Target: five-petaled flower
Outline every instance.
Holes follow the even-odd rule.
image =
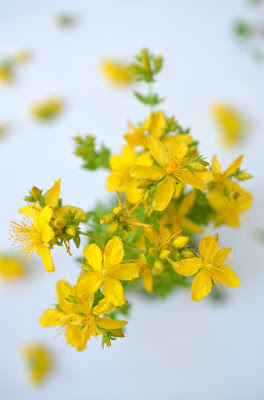
[[[225,265],[227,256],[231,250],[230,246],[220,250],[216,239],[210,235],[206,235],[199,244],[199,251],[201,256],[188,258],[182,260],[178,262],[172,263],[173,267],[178,274],[188,277],[196,274],[192,284],[191,293],[192,299],[195,301],[199,301],[209,294],[214,282],[220,291],[219,282],[225,286],[236,287],[240,286],[240,281],[236,274],[229,266]]]
[[[187,166],[190,161],[188,154],[188,146],[182,141],[176,139],[168,149],[154,136],[148,136],[148,145],[153,157],[160,166],[146,166],[136,165],[131,168],[130,174],[133,178],[142,179],[149,179],[155,181],[160,181],[157,186],[153,199],[152,208],[158,211],[162,211],[167,207],[175,193],[177,184],[180,183],[184,184],[186,183],[198,189],[203,190],[207,189],[204,181],[196,175],[196,170],[190,171]],[[201,165],[202,170],[207,168]]]
[[[91,267],[91,271],[85,272],[79,278],[76,287],[76,292],[79,298],[87,297],[95,293],[104,284],[103,291],[105,296],[115,307],[119,307],[125,304],[125,298],[123,286],[120,280],[131,280],[139,276],[139,266],[137,262],[134,263],[122,261],[124,256],[124,252],[122,240],[119,237],[115,236],[107,243],[103,255],[100,248],[95,244],[91,244],[84,248],[83,252],[88,262]]]
[[[79,298],[70,284],[63,280],[58,281],[56,286],[58,303],[57,309],[47,309],[40,318],[40,324],[45,327],[49,327],[61,325],[66,328],[66,339],[68,343],[79,351],[85,350],[87,340],[88,341],[91,336],[97,336],[103,333],[104,330],[113,331],[114,335],[121,337],[124,335],[120,332],[115,332],[123,328],[128,323],[125,321],[112,319],[109,317],[99,317],[100,315],[104,315],[114,310],[115,308],[105,297],[93,308],[94,299],[94,295],[91,295],[84,299]]]

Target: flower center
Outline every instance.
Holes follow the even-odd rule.
[[[179,169],[179,165],[174,158],[173,160],[171,160],[165,168],[166,173],[169,175],[171,175],[175,170]]]

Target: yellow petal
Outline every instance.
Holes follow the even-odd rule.
[[[41,241],[45,243],[49,243],[55,236],[55,233],[53,229],[49,225],[45,225],[43,229],[41,231],[40,237]]]
[[[41,326],[46,327],[56,326],[61,324],[61,319],[64,315],[61,311],[54,309],[46,309],[40,318],[39,323],[40,321]]]
[[[104,280],[101,271],[96,271],[94,272],[87,272],[81,275],[78,279],[75,289],[78,297],[82,298],[84,297],[88,297],[95,293],[102,285]]]
[[[141,274],[142,276],[144,289],[149,293],[151,294],[153,291],[153,279],[151,271],[149,268],[145,268],[142,272]]]
[[[61,207],[57,210],[56,211],[56,217],[58,218],[62,218],[70,213],[74,214],[74,219],[80,219],[80,221],[84,221],[85,219],[85,214],[84,210],[78,207],[67,205]]]
[[[170,176],[166,176],[166,178],[161,182],[157,185],[153,200],[152,207],[154,209],[158,211],[162,211],[167,207],[171,200],[174,194],[176,186],[176,183],[174,179]]]
[[[191,291],[192,300],[196,301],[200,301],[201,300],[211,292],[212,284],[213,286],[212,280],[206,268],[204,268],[199,271],[195,277],[192,284]]]
[[[99,317],[96,317],[96,322],[101,328],[110,330],[113,329],[122,329],[126,324],[127,326],[128,322],[120,320],[115,320],[108,317],[103,318]]]
[[[65,314],[71,314],[73,311],[73,303],[67,301],[66,298],[69,298],[69,296],[74,296],[74,292],[72,287],[69,283],[62,279],[63,280],[59,280],[56,284],[56,290],[58,302],[60,306],[60,307]]]
[[[112,155],[114,156],[111,156],[109,160],[110,164],[111,170],[116,171],[117,169],[117,171],[121,168],[123,167],[123,161],[121,157],[122,156],[116,155]]]
[[[30,217],[34,217],[34,216],[36,213],[41,211],[41,208],[36,204],[31,204],[20,208],[19,211],[20,214]]]
[[[177,212],[182,216],[184,216],[188,214],[191,209],[194,205],[197,197],[197,192],[196,190],[192,190],[192,191],[185,195],[182,200],[178,208]]]
[[[165,175],[165,171],[162,169],[158,167],[152,166],[147,166],[135,165],[130,169],[129,173],[132,178],[139,179],[149,179],[155,181],[160,179]]]
[[[48,272],[53,272],[55,268],[54,265],[51,255],[50,249],[45,245],[40,242],[37,242],[36,245],[36,252],[41,256],[43,263],[45,267]]]
[[[55,207],[58,201],[60,193],[60,189],[61,179],[59,179],[59,180],[55,182],[51,189],[50,189],[46,192],[45,197],[46,204],[47,206],[50,205],[54,207]]]
[[[106,245],[103,258],[104,258],[104,267],[107,269],[111,266],[118,264],[121,262],[124,256],[123,242],[122,241],[120,237],[114,236]]]
[[[92,313],[91,312],[94,300],[94,294],[86,298],[79,298],[76,292],[76,285],[75,287],[75,296],[78,304],[82,313],[86,316],[87,316]]]
[[[136,155],[136,153],[133,147],[131,146],[123,146],[122,151],[122,157],[123,163],[124,161],[126,165],[131,166],[133,165]]]
[[[169,149],[169,160],[176,159],[174,158],[179,159],[183,158],[187,155],[188,151],[188,147],[184,142],[184,141],[179,140],[175,140]]]
[[[150,123],[149,134],[154,136],[158,138],[160,138],[163,134],[165,130],[166,124],[166,120],[164,114],[161,110],[156,111],[158,112],[152,113],[151,112],[150,119]]]
[[[214,258],[216,255],[219,249],[219,247],[217,241],[210,235],[206,235],[202,240],[199,245],[199,251],[204,260],[209,263],[212,263]]]
[[[238,170],[240,166],[243,159],[243,155],[242,155],[238,157],[235,161],[231,163],[224,173],[226,177],[230,176],[231,175]]]
[[[120,280],[131,280],[138,277],[139,275],[139,265],[136,263],[128,263],[124,264],[120,264],[108,267],[108,273]]]
[[[199,225],[187,218],[182,218],[181,221],[181,226],[186,229],[187,229],[191,232],[197,233],[201,233],[204,232],[204,229],[199,226]]]
[[[238,277],[235,273],[230,267],[222,265],[224,266],[211,270],[211,275],[212,279],[226,286],[232,287],[236,287],[240,286],[240,281]]]
[[[148,145],[152,155],[158,164],[160,164],[164,169],[168,163],[168,152],[166,148],[160,141],[160,140],[153,136],[148,136]]]
[[[50,206],[45,206],[41,211],[40,213],[35,214],[34,219],[34,224],[38,230],[40,230],[44,228],[50,221],[52,217],[53,213],[52,207]]]
[[[218,251],[216,255],[213,260],[212,264],[216,266],[221,266],[224,262],[227,256],[231,250],[231,247],[226,247],[228,248],[224,248]]]
[[[107,275],[105,279],[104,288],[103,287],[103,292],[105,296],[109,301],[111,303],[116,307],[120,307],[124,305],[125,303],[125,298],[123,286],[119,280],[111,276]]]
[[[98,304],[93,308],[92,313],[92,314],[97,316],[107,314],[110,312],[115,310],[115,307],[110,303],[108,299],[104,298],[101,300],[100,300]]]
[[[94,270],[100,270],[102,267],[102,253],[99,247],[95,244],[91,244],[88,246],[86,246],[83,250],[84,255],[86,258],[90,266],[91,265],[92,266]]]
[[[175,271],[176,272],[180,275],[186,276],[191,276],[197,273],[200,268],[202,267],[202,261],[201,259],[196,257],[194,257],[190,258],[184,259],[178,262],[172,262],[170,261]]]
[[[87,339],[89,338],[85,338],[83,330],[79,326],[71,325],[67,328],[66,337],[67,342],[77,350],[80,351],[84,350],[86,346],[86,339],[89,340]]]
[[[214,174],[220,174],[221,172],[221,165],[217,156],[215,154],[212,158],[211,165],[211,169]]]
[[[181,182],[186,183],[200,190],[206,190],[206,183],[196,175],[185,168],[184,170],[175,172],[174,175],[177,179],[178,178]]]

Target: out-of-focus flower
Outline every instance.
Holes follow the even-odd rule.
[[[35,103],[35,104],[32,105],[31,110],[31,115],[36,119],[40,120],[44,120],[49,119],[54,117],[62,111],[64,104],[62,100],[56,97],[50,97]]]
[[[0,136],[6,132],[6,128],[5,124],[0,121]]]
[[[59,26],[64,27],[69,27],[73,25],[77,22],[77,19],[75,15],[69,13],[63,12],[62,12],[56,15],[56,22]]]
[[[40,344],[32,344],[26,346],[22,348],[21,353],[22,357],[26,360],[28,369],[28,376],[30,380],[33,384],[41,384],[50,372],[52,368],[52,362],[50,353],[47,348]]]
[[[12,82],[14,78],[13,69],[13,67],[12,63],[8,60],[6,61],[4,61],[0,62],[0,83],[6,84]]]
[[[20,260],[14,256],[8,256],[1,254],[0,255],[0,276],[5,280],[13,280],[21,277],[25,274],[25,270]]]
[[[129,69],[129,65],[114,60],[108,59],[101,61],[101,69],[102,73],[107,80],[112,83],[119,85],[129,85],[133,83],[134,79],[133,75]]]
[[[239,142],[243,134],[245,127],[245,122],[241,116],[236,110],[229,106],[221,103],[214,103],[211,107],[211,111],[212,115],[219,126],[221,134],[221,139],[222,143],[226,146],[230,146],[234,145]]]
[[[14,54],[13,59],[16,64],[22,64],[26,63],[30,60],[32,56],[30,52],[27,50],[19,50]]]

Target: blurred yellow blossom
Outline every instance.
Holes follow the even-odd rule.
[[[22,263],[21,262],[17,257],[13,256],[4,255],[0,253],[0,276],[5,280],[13,280],[21,277],[24,276],[25,272],[25,268],[24,268]]]
[[[54,117],[61,112],[64,106],[64,102],[60,99],[56,97],[49,97],[47,98],[42,100],[32,105],[30,111],[32,116],[36,119],[40,120],[44,120],[49,119]]]
[[[0,121],[0,136],[6,132],[6,125]]]
[[[7,60],[7,61],[0,62],[0,83],[5,84],[9,83],[14,80],[13,67],[11,62]]]
[[[28,370],[27,370],[30,381],[34,384],[41,384],[45,379],[50,372],[52,368],[52,362],[50,353],[47,348],[40,344],[33,344],[25,346],[21,349],[21,356],[26,360]]]
[[[114,60],[108,59],[101,61],[101,70],[106,79],[110,82],[119,85],[128,85],[132,84],[134,80],[133,75],[129,69],[129,65]]]
[[[14,54],[13,59],[16,64],[22,64],[26,63],[30,60],[32,56],[30,52],[27,50],[19,50]]]
[[[212,115],[219,126],[220,131],[221,135],[221,140],[224,145],[228,146],[232,146],[239,142],[243,134],[245,127],[245,123],[241,115],[233,108],[225,104],[221,103],[214,103],[211,107],[211,111]]]

